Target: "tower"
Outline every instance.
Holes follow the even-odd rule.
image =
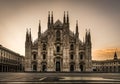
[[[37,54],[38,52],[37,61],[37,71],[41,71],[41,58],[42,60],[41,51],[41,23],[39,19],[38,33],[38,50]],[[48,21],[48,23],[49,23],[49,22]]]
[[[78,19],[76,22],[76,28],[75,32],[76,30],[75,35],[75,46],[76,56],[75,54],[76,58],[75,56],[76,61],[75,59],[76,63],[76,67],[75,65],[76,69],[75,67],[76,70],[74,71],[82,71],[80,70],[80,66],[79,63],[80,65],[79,58],[79,45],[80,47],[79,40],[79,36],[78,23]]]
[[[31,28],[28,32],[28,28],[26,34],[25,48],[25,71],[31,71],[31,53],[32,43],[31,32]]]
[[[63,26],[65,31],[69,33],[69,15],[68,10],[66,13],[64,10],[63,22]]]
[[[86,63],[86,71],[92,71],[92,59],[91,52],[92,48],[91,39],[90,29],[89,31],[87,30],[86,29],[85,42],[85,49]]]

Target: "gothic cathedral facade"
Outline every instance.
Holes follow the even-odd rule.
[[[81,41],[79,38],[78,21],[76,24],[76,31],[75,33],[70,30],[69,15],[65,13],[64,14],[62,23],[59,19],[55,22],[53,20],[53,12],[49,12],[48,17],[48,27],[46,31],[42,33],[41,32],[41,28],[42,30],[40,23],[39,24],[38,33],[38,37],[33,43],[32,41],[31,34],[31,30],[27,30],[26,34],[25,51],[25,71],[34,71],[47,72],[51,71],[64,72],[70,72],[75,71],[80,72],[85,71],[83,72],[92,71],[92,59],[91,52],[92,48],[90,31],[86,31],[85,37],[85,41]]]

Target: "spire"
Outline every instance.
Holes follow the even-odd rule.
[[[50,19],[50,11],[48,11],[48,28],[50,28],[50,22],[51,24]]]
[[[76,21],[76,39],[80,38],[79,37],[78,26],[78,21]]]
[[[66,23],[65,12],[64,10],[64,12],[63,23]]]
[[[67,10],[67,23],[69,23],[69,15]]]
[[[31,43],[32,39],[31,34],[31,29],[30,27],[29,36],[29,40]]]
[[[91,42],[91,38],[90,29],[89,30],[88,37],[88,41]]]
[[[41,34],[41,23],[39,19],[39,23],[38,34],[38,38]]]
[[[76,34],[78,34],[78,19],[76,22]]]
[[[115,50],[114,56],[114,60],[117,60],[117,54]]]
[[[31,31],[31,27],[29,30],[27,28],[26,37],[26,43],[32,43]]]
[[[28,29],[26,29],[26,42],[29,40]]]
[[[38,34],[38,40],[40,40],[41,34],[41,23],[39,19],[39,23]]]
[[[85,41],[86,45],[87,45],[91,46],[91,38],[90,29],[88,30],[86,29]]]
[[[91,38],[90,29],[88,30],[86,29],[85,42],[91,43]]]
[[[52,10],[51,17],[51,24],[53,24],[53,12]]]
[[[48,24],[50,24],[50,10],[48,13]]]

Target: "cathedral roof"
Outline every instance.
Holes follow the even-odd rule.
[[[70,29],[69,31],[69,38],[72,42],[73,41],[75,40],[74,36],[75,37],[74,31],[73,33]],[[47,30],[41,34],[41,39],[43,40],[44,39],[48,39],[46,38],[48,34],[48,30]],[[33,43],[34,46],[37,46],[38,41],[38,37]],[[57,25],[60,21],[60,24],[62,24],[60,20],[57,20],[56,23]],[[78,40],[81,45],[82,43],[82,41],[80,39]]]
[[[47,36],[48,32],[48,30],[47,30],[41,34],[41,38],[42,36],[43,38]]]
[[[47,30],[41,34],[41,38],[44,39],[42,38],[46,39],[46,37],[48,34],[48,30]],[[37,46],[38,42],[38,37],[35,41],[34,39],[33,45],[36,46]]]
[[[62,26],[62,22],[58,19],[55,23],[54,26]]]
[[[74,37],[74,32],[73,32],[69,30],[69,35],[73,37]]]

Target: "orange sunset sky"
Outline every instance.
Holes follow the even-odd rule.
[[[47,29],[47,21],[48,11],[53,11],[54,18],[54,22],[58,19],[62,21],[64,11],[69,11],[70,27],[71,31],[75,31],[75,28],[76,20],[78,20],[79,28],[79,36],[82,41],[84,36],[85,38],[85,29],[89,29],[91,30],[92,42],[92,56],[93,60],[113,59],[114,52],[117,51],[117,54],[120,59],[120,0],[0,0],[0,44],[22,55],[24,55],[25,49],[25,38],[26,28],[31,28],[33,41],[37,38],[38,26],[39,20],[41,20],[42,33],[43,32]]]

